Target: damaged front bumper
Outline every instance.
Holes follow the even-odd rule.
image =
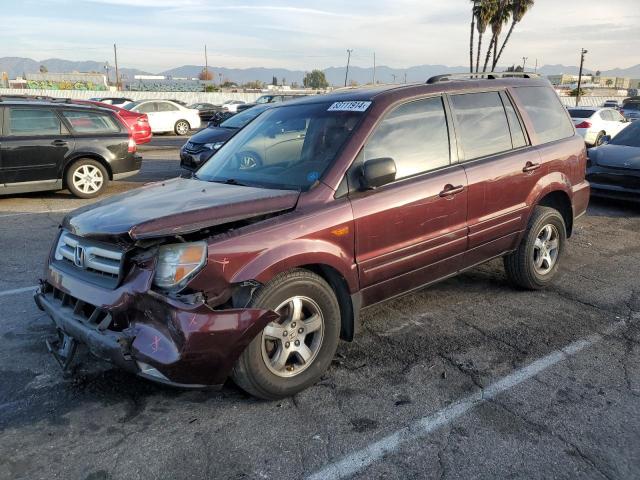
[[[62,344],[71,339],[87,346],[92,354],[137,375],[157,382],[180,387],[198,388],[223,385],[238,357],[255,336],[270,322],[279,317],[270,310],[252,309],[213,309],[201,300],[192,304],[162,295],[150,289],[152,271],[134,267],[121,287],[109,290],[84,282],[50,266],[48,277],[35,293],[35,302],[52,320],[60,334]],[[56,356],[61,365],[69,359]],[[73,349],[67,344],[59,349]]]

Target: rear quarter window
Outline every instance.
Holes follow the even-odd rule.
[[[574,135],[574,131],[573,126],[562,104],[554,91],[548,87],[515,87],[514,91],[532,122],[534,130],[538,137],[540,143],[546,143],[570,137]]]
[[[85,134],[95,134],[116,133],[120,132],[120,128],[117,122],[109,115],[91,112],[71,111],[62,111],[63,115],[71,125],[74,131]]]

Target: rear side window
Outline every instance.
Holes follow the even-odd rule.
[[[454,115],[456,119],[456,131],[464,153],[464,160],[470,160],[510,150],[512,146],[510,131],[504,107],[498,92],[486,92],[458,95],[451,96]]]
[[[514,89],[524,108],[531,120],[535,131],[541,143],[545,143],[570,137],[574,135],[574,130],[565,110],[555,92],[550,87],[518,87]]]
[[[440,97],[416,101],[399,106],[386,115],[364,147],[364,161],[377,158],[391,157],[395,162],[397,170],[396,180],[449,165],[450,159],[448,130],[442,101]]]
[[[149,113],[154,112],[156,111],[155,104],[154,102],[147,102],[149,103],[144,103],[140,105],[135,109],[137,112],[144,113]]]
[[[157,111],[161,112],[170,111],[175,111],[180,110],[176,106],[170,103],[166,102],[161,102],[157,103]]]
[[[14,136],[37,136],[60,135],[62,131],[62,127],[61,122],[57,115],[52,110],[42,109],[17,109],[11,108],[9,111],[8,134]]]
[[[112,117],[108,115],[91,112],[71,111],[63,111],[63,115],[69,122],[75,132],[82,133],[93,133],[97,134],[110,133],[115,133],[120,132],[120,127]]]

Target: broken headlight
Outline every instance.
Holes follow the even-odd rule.
[[[170,289],[181,288],[199,271],[203,268],[206,263],[207,255],[207,244],[203,241],[198,242],[163,245],[159,248],[158,259],[154,279],[154,284],[163,289]]]

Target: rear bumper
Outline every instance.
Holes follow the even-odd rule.
[[[127,277],[123,286],[109,290],[90,284],[50,267],[48,277],[35,294],[35,303],[51,318],[57,329],[86,346],[92,354],[136,375],[161,383],[180,387],[195,388],[218,386],[224,383],[237,359],[256,334],[277,317],[273,311],[256,309],[239,309],[215,310],[200,300],[190,304],[167,297],[148,289],[152,276],[152,271],[135,267]]]
[[[140,170],[142,165],[142,157],[139,155],[131,153],[126,156],[125,158],[113,161],[109,164],[113,175],[113,179],[123,178],[123,175],[132,172],[136,172]]]

